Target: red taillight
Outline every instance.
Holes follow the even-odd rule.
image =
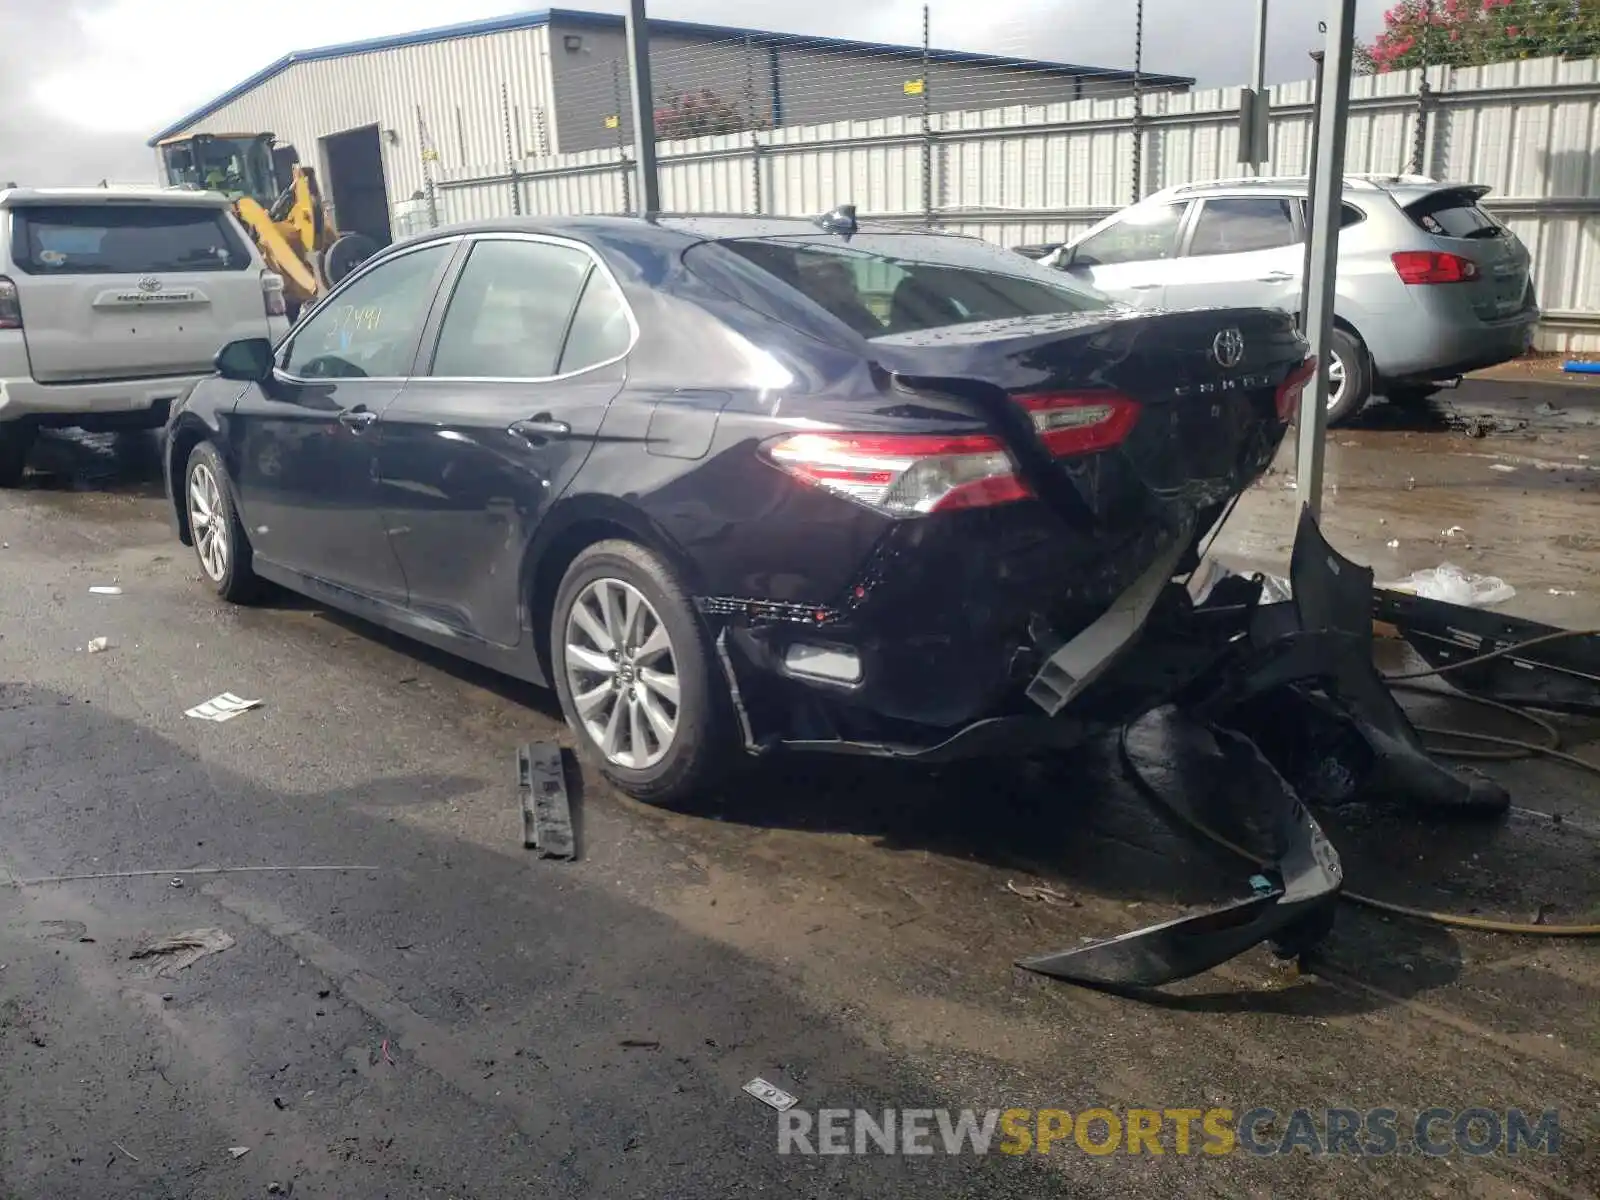
[[[1033,425],[1046,449],[1055,457],[1080,455],[1110,449],[1122,443],[1138,420],[1139,408],[1137,402],[1121,394],[1108,392],[1084,392],[1080,393],[1044,393],[1019,395],[1014,398],[1030,415]]]
[[[272,271],[262,271],[261,282],[265,312],[268,317],[286,317],[287,311],[283,279]]]
[[[1468,282],[1478,279],[1480,275],[1478,265],[1471,260],[1448,252],[1420,251],[1403,251],[1392,254],[1392,262],[1402,281],[1408,285],[1426,285]]]
[[[788,436],[766,447],[765,454],[782,469],[800,479],[892,515],[905,516],[991,506],[1026,498],[1032,493],[1016,474],[1015,466],[1000,440],[987,435],[932,435],[803,433]]]
[[[1299,366],[1293,369],[1279,386],[1276,393],[1275,404],[1279,419],[1285,422],[1294,420],[1299,410],[1304,389],[1314,378],[1318,361],[1315,355],[1307,357]]]
[[[8,277],[0,276],[0,330],[15,330],[24,328],[18,292],[15,284]]]

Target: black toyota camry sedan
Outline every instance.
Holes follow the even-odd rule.
[[[1152,596],[1193,565],[1198,541],[1270,461],[1309,373],[1306,346],[1287,316],[1255,308],[1136,314],[1021,256],[976,240],[867,224],[846,207],[815,221],[750,218],[515,218],[438,230],[375,255],[305,316],[284,342],[236,341],[170,416],[166,471],[178,531],[221,598],[244,602],[267,580],[525,680],[554,687],[584,755],[629,794],[666,802],[703,788],[734,755],[794,746],[927,758],[996,748],[993,732],[1057,719],[1136,638]]]

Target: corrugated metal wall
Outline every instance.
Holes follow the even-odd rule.
[[[1012,245],[1065,241],[1133,199],[1133,101],[1123,98],[932,116],[931,137],[911,117],[840,123],[660,144],[662,205],[669,210],[813,215],[846,201],[881,219],[923,221],[923,164],[928,163],[934,220],[938,227]],[[1600,62],[1551,59],[1433,72],[1422,141],[1424,174],[1491,185],[1490,203],[1535,254],[1541,303],[1550,316],[1540,340],[1549,349],[1600,350]],[[1238,175],[1237,88],[1146,97],[1142,165],[1144,194],[1170,185]],[[1420,72],[1356,78],[1347,149],[1348,171],[1388,173],[1410,170],[1417,142]],[[599,151],[521,163],[523,212],[626,212],[627,185],[619,151]],[[1304,173],[1309,155],[1312,84],[1304,81],[1273,88],[1270,173]],[[511,182],[502,169],[448,172],[440,188],[449,218],[511,213]]]
[[[391,206],[426,188],[422,139],[424,128],[435,159],[429,159],[432,174],[504,162],[556,145],[546,27],[536,27],[297,64],[191,126],[186,132],[273,132],[280,144],[294,144],[304,162],[328,174],[318,141],[332,134],[376,124],[381,129],[385,179]]]

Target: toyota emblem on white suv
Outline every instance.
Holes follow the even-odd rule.
[[[1217,333],[1212,344],[1211,354],[1216,363],[1224,369],[1230,369],[1237,366],[1243,359],[1245,346],[1241,331],[1236,328],[1228,328]]]
[[[160,279],[154,276],[148,275],[140,278],[137,282],[137,287],[141,292],[150,293],[160,291],[163,285]]]

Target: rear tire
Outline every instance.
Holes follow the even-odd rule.
[[[253,552],[233,503],[226,469],[216,448],[210,442],[200,442],[191,452],[184,471],[183,495],[189,529],[203,577],[220,598],[233,603],[248,604],[260,594],[263,585],[253,570]]]
[[[14,488],[19,485],[25,472],[27,459],[37,435],[36,430],[30,426],[17,423],[0,424],[0,488]]]
[[[651,804],[674,805],[708,789],[724,772],[733,743],[727,692],[709,637],[682,586],[656,554],[630,541],[608,540],[589,546],[571,563],[557,591],[551,617],[550,653],[553,681],[580,754],[621,791]]]
[[[1332,332],[1330,369],[1343,377],[1337,400],[1332,397],[1333,382],[1330,378],[1330,397],[1326,422],[1331,427],[1340,425],[1354,418],[1365,406],[1372,394],[1372,372],[1366,348],[1355,335],[1336,327]]]

